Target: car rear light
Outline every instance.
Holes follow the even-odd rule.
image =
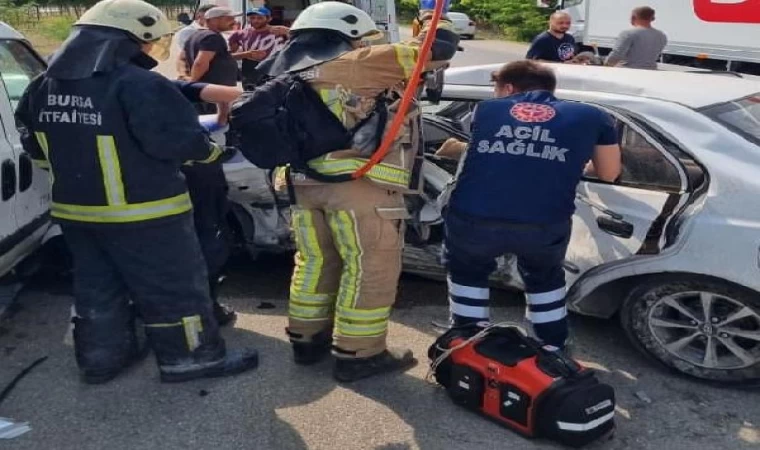
[[[469,26],[475,26],[475,22],[471,21],[469,22]]]

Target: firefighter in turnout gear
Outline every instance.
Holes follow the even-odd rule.
[[[467,149],[445,215],[445,258],[447,266],[451,323],[455,326],[489,320],[489,276],[496,267],[495,258],[506,253],[516,255],[518,268],[526,287],[527,308],[525,314],[538,338],[557,348],[564,348],[569,333],[566,319],[564,261],[571,233],[571,218],[575,209],[576,187],[585,170],[595,171],[600,180],[612,182],[620,175],[621,155],[612,117],[594,106],[558,100],[554,95],[557,80],[551,68],[532,61],[521,61],[508,64],[494,74],[496,99],[479,102],[474,115],[469,146],[460,143],[460,150]],[[456,143],[446,142],[439,155],[456,153]]]
[[[386,348],[388,324],[400,274],[406,209],[402,194],[418,191],[420,182],[421,149],[419,143],[420,110],[413,104],[400,134],[387,156],[361,179],[340,183],[321,183],[301,173],[292,173],[291,180],[295,201],[292,211],[292,222],[297,245],[296,266],[291,283],[288,334],[293,345],[295,361],[300,364],[313,364],[329,354],[331,346],[336,360],[334,375],[339,381],[351,381],[391,371],[408,369],[416,362],[410,350]],[[349,174],[363,166],[380,142],[367,138],[362,144],[360,136],[375,136],[378,127],[390,122],[400,102],[401,93],[415,66],[420,45],[427,29],[414,41],[397,44],[367,45],[368,41],[382,36],[371,17],[359,9],[343,3],[327,1],[315,4],[304,10],[291,27],[291,38],[283,49],[260,64],[259,68],[270,76],[296,72],[313,87],[327,106],[348,129],[375,113],[378,120],[366,120],[368,133],[361,129],[354,137],[352,148],[340,149],[309,161],[310,168],[327,175]],[[450,30],[450,21],[443,19],[438,29],[427,68],[433,69],[445,64],[456,52],[459,37]],[[378,102],[387,103],[387,115],[378,114]],[[432,17],[432,11],[425,11],[420,15],[426,25]]]
[[[149,345],[155,353],[162,381],[177,382],[203,377],[232,375],[254,368],[259,363],[256,350],[227,351],[213,314],[204,260],[193,227],[190,198],[179,170],[182,163],[202,164],[217,160],[222,150],[210,143],[207,132],[199,125],[194,109],[172,82],[149,70],[157,64],[149,54],[165,56],[172,25],[158,8],[139,0],[104,0],[91,7],[78,21],[68,39],[52,58],[47,71],[31,83],[21,100],[17,112],[24,148],[40,165],[49,169],[52,182],[51,215],[60,225],[74,259],[75,307],[73,313],[75,353],[84,383],[106,383],[144,354],[135,332],[135,314],[143,321]]]

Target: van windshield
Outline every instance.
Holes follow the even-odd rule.
[[[713,119],[741,135],[755,144],[760,145],[760,93],[735,101],[707,107],[701,110],[702,113]]]

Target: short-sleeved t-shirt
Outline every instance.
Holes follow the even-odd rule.
[[[526,59],[542,60],[558,62],[563,62],[572,59],[576,54],[576,42],[572,35],[564,34],[560,40],[547,31],[537,36],[533,41],[526,55]]]
[[[486,100],[479,103],[475,112],[472,125],[473,132],[464,162],[449,204],[452,211],[478,218],[495,219],[527,224],[557,224],[569,219],[575,211],[575,193],[586,164],[592,157],[596,147],[617,144],[618,139],[613,120],[607,113],[591,105],[559,100],[547,91],[532,91],[503,98]]]
[[[248,51],[255,50],[267,52],[267,57],[274,51],[279,49],[285,41],[287,37],[273,33],[269,27],[265,28],[261,30],[257,30],[251,27],[233,33],[229,40],[231,45],[236,44],[240,51]],[[258,61],[247,59],[242,59],[242,70],[244,76],[250,76],[258,65]]]
[[[199,30],[189,37],[184,48],[187,59],[188,71],[192,68],[193,63],[201,51],[208,51],[216,53],[211,61],[207,72],[199,81],[207,83],[234,86],[237,84],[238,76],[238,69],[237,64],[230,53],[226,41],[222,35],[216,32],[209,30]]]

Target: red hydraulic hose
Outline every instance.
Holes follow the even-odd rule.
[[[397,136],[406,118],[406,114],[416,93],[416,91],[421,80],[421,76],[433,43],[438,25],[443,11],[445,0],[436,0],[436,4],[430,26],[419,52],[418,58],[412,74],[408,82],[403,95],[401,103],[388,131],[376,152],[372,156],[363,166],[350,175],[352,179],[358,179],[362,177],[385,158]]]

